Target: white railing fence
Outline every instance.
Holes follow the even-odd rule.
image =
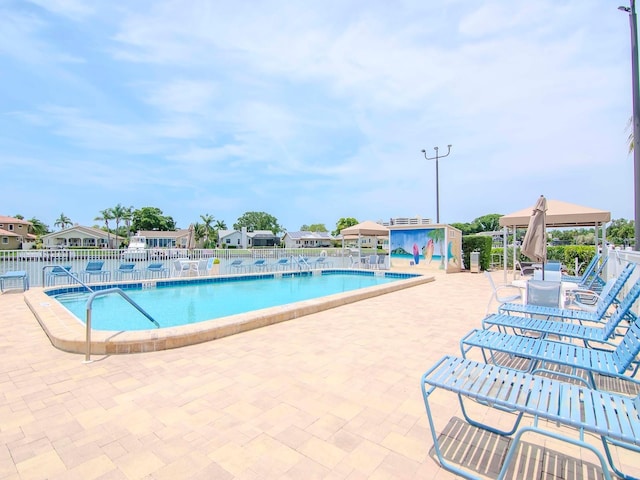
[[[36,287],[42,286],[43,270],[44,266],[70,266],[73,273],[83,271],[89,261],[105,261],[103,269],[114,273],[122,263],[136,263],[136,269],[143,271],[150,263],[161,263],[171,272],[175,260],[180,259],[198,260],[205,258],[220,258],[220,274],[232,273],[228,267],[233,260],[242,259],[247,265],[257,259],[265,259],[270,266],[282,258],[291,259],[278,271],[299,270],[300,263],[297,259],[304,258],[312,260],[325,255],[334,268],[348,268],[351,264],[350,255],[354,254],[350,249],[332,248],[303,248],[288,249],[276,248],[267,249],[236,250],[232,249],[150,249],[134,252],[123,249],[81,249],[27,250],[0,250],[0,274],[10,271],[25,271],[29,276],[31,286]]]

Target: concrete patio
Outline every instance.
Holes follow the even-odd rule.
[[[0,295],[0,479],[365,479],[455,479],[434,461],[430,433],[420,390],[420,375],[445,353],[459,354],[458,339],[472,328],[479,327],[490,295],[489,284],[482,274],[436,274],[436,281],[256,330],[185,348],[142,354],[94,356],[94,363],[82,364],[84,356],[55,350],[23,301],[22,292],[13,291]],[[509,441],[464,424],[455,396],[439,391],[431,399],[437,405],[436,420],[444,435],[445,456],[484,477],[495,477]],[[526,437],[510,478],[601,478],[601,470],[594,455],[566,444],[536,436]],[[618,463],[628,474],[640,475],[638,457],[616,449]],[[487,412],[500,423],[504,414]]]

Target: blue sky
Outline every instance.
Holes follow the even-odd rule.
[[[74,222],[91,226],[101,210],[117,205],[158,207],[184,228],[207,213],[231,226],[246,211],[263,211],[275,216],[285,229],[295,231],[303,224],[324,223],[331,231],[340,217],[354,217],[361,221],[420,215],[436,219],[435,162],[426,162],[421,151],[453,145],[450,156],[439,161],[440,221],[465,223],[487,213],[505,214],[533,205],[539,196],[611,211],[613,218],[633,219],[633,158],[627,152],[628,121],[632,112],[629,17],[616,9],[621,2],[604,0],[386,1],[164,1],[0,0],[0,150],[1,214],[36,217],[51,227],[63,211]]]

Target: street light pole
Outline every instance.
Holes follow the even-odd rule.
[[[440,223],[439,210],[439,169],[438,162],[439,158],[443,158],[448,156],[450,152],[452,145],[448,145],[448,151],[446,155],[439,156],[439,147],[434,147],[435,153],[435,157],[431,158],[427,157],[426,151],[425,149],[421,150],[424,155],[426,160],[435,160],[436,170],[436,223],[438,224]]]
[[[632,90],[633,112],[632,120],[633,124],[634,183],[635,208],[634,221],[635,232],[634,236],[635,240],[634,251],[640,251],[640,89],[638,69],[637,20],[635,6],[635,0],[630,0],[630,7],[618,7],[618,9],[627,12],[629,16],[631,35]]]

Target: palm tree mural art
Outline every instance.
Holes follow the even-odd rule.
[[[425,249],[425,257],[427,257],[429,248],[431,248],[431,252],[433,252],[433,249],[436,244],[439,244],[440,261],[441,260],[439,268],[444,270],[445,266],[445,256],[444,247],[445,237],[445,233],[444,229],[440,228],[436,228],[429,231],[427,235],[429,240]]]
[[[426,228],[419,229],[395,230],[391,232],[390,240],[391,254],[393,258],[410,266],[418,266],[422,265],[429,266],[435,260],[440,260],[438,267],[440,269],[446,269],[445,230],[442,228]]]

